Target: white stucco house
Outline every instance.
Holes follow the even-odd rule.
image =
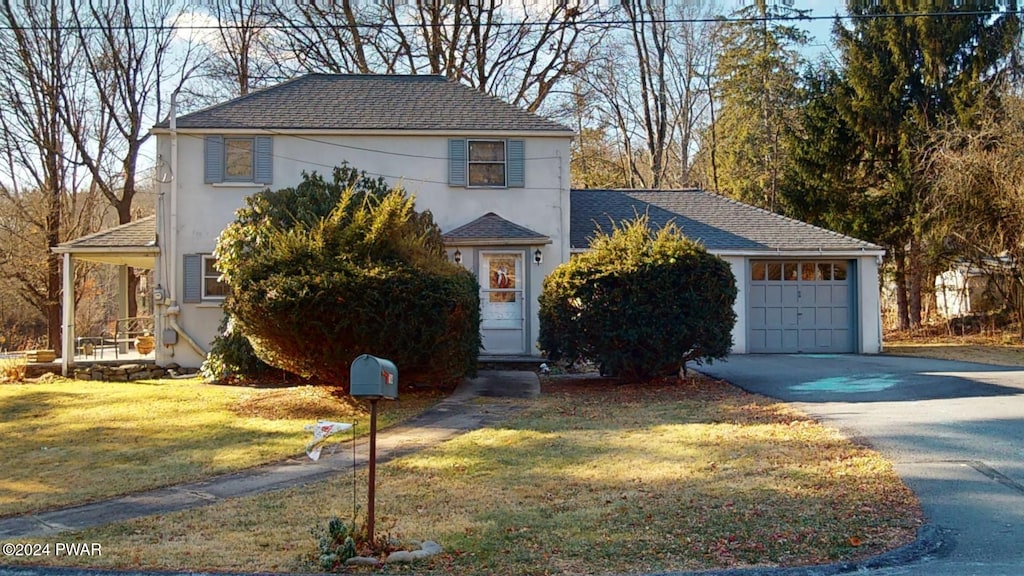
[[[569,152],[573,132],[561,125],[439,76],[341,75],[312,74],[183,116],[170,118],[154,127],[159,161],[164,164],[156,216],[61,245],[67,273],[74,258],[154,269],[156,363],[200,366],[221,323],[225,287],[219,282],[212,255],[218,236],[247,196],[265,188],[278,189],[299,184],[303,171],[327,173],[344,162],[401,186],[416,197],[417,210],[430,210],[444,234],[449,258],[473,271],[480,280],[484,354],[538,355],[538,299],[543,278],[576,250],[583,250],[596,222],[632,217],[635,211],[649,213],[656,224],[674,217],[687,232],[732,264],[740,287],[734,352],[878,352],[881,345],[877,267],[881,248],[699,191],[570,191]],[[62,350],[66,369],[74,352],[74,328],[66,323]],[[71,286],[65,283],[65,318],[73,318]]]

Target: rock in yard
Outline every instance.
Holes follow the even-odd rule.
[[[428,539],[421,544],[421,550],[427,553],[427,555],[433,555],[440,554],[444,549],[437,543]]]
[[[348,559],[345,561],[345,565],[350,566],[376,566],[379,562],[377,558],[371,557],[365,557],[357,556]]]
[[[415,558],[411,552],[401,550],[393,552],[386,558],[385,563],[389,564],[394,563],[407,563],[412,562]]]

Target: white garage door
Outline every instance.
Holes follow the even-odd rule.
[[[750,279],[748,287],[748,333],[749,351],[753,353],[835,353],[854,352],[854,324],[852,280],[854,273],[853,262],[844,261],[804,260],[781,261],[755,260],[750,263]]]

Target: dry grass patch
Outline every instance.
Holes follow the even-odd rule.
[[[0,383],[12,383],[24,381],[26,375],[27,365],[27,361],[24,356],[9,356],[7,357],[0,357]]]
[[[301,454],[310,436],[302,427],[318,418],[356,422],[357,435],[367,433],[369,416],[365,406],[334,389],[306,386],[277,389],[261,389],[208,385],[195,380],[144,381],[132,383],[89,382],[59,379],[41,379],[35,382],[0,385],[0,462],[9,463],[0,477],[0,517],[87,502],[117,495],[199,479]],[[419,413],[440,399],[440,393],[410,394],[381,406],[380,423],[385,426]]]
[[[912,540],[921,518],[915,496],[902,484],[887,461],[785,406],[703,378],[641,386],[606,381],[552,378],[544,382],[542,397],[525,412],[497,427],[471,432],[439,446],[377,467],[377,530],[405,540],[433,539],[444,545],[445,553],[415,566],[416,574],[480,574],[497,575],[641,573],[761,565],[799,565],[853,559],[881,552]],[[309,531],[335,515],[345,519],[353,517],[353,478],[346,476],[301,488],[220,503],[210,507],[114,525],[73,535],[76,540],[103,543],[104,557],[75,559],[81,566],[214,571],[317,571],[316,545]],[[362,472],[356,476],[358,514],[364,509],[366,479]]]
[[[971,334],[955,336],[930,330],[917,333],[886,333],[884,341],[884,353],[889,355],[912,356],[1007,366],[1024,366],[1024,346],[1017,335],[1009,333],[983,334]]]

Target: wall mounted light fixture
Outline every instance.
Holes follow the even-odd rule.
[[[462,254],[460,250],[456,249],[453,255],[453,259],[454,263],[459,264],[463,263],[462,262]]]
[[[535,264],[539,265],[542,264],[543,260],[543,254],[541,250],[537,249],[534,253],[534,260]]]

